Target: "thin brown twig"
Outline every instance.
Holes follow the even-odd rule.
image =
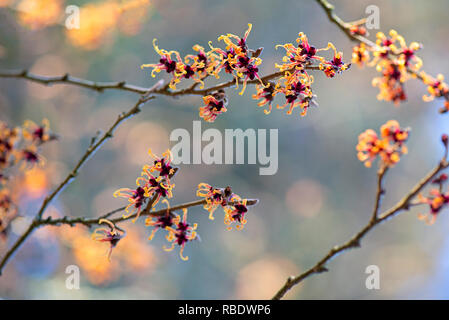
[[[198,83],[194,83],[190,86],[184,89],[170,90],[168,84],[159,88],[156,90],[151,90],[151,88],[146,88],[130,84],[125,81],[99,82],[78,78],[67,74],[60,76],[45,76],[31,73],[27,70],[14,70],[10,71],[0,71],[0,78],[13,78],[24,79],[45,85],[60,84],[66,84],[78,86],[93,90],[100,92],[113,89],[131,92],[139,94],[145,94],[150,93],[154,95],[162,95],[175,97],[185,95],[199,95],[203,96],[214,91],[231,87],[235,85],[236,83],[235,79],[230,80],[207,88],[197,89]],[[277,71],[261,77],[261,81],[265,83],[270,80],[283,76],[286,71]],[[312,70],[319,70],[318,66],[308,65],[305,69]],[[247,80],[247,84],[255,84],[259,83],[259,79]],[[243,80],[239,78],[238,83],[242,84]]]
[[[108,213],[98,218],[87,219],[83,217],[72,218],[66,217],[56,219],[49,217],[40,221],[39,226],[50,225],[59,225],[64,224],[68,225],[73,226],[77,224],[81,224],[89,227],[93,225],[98,225],[100,220],[110,216],[113,214],[123,210],[126,208],[119,208]],[[151,216],[156,217],[165,215],[169,213],[196,206],[200,206],[206,204],[206,199],[202,199],[184,203],[167,208],[154,211],[149,210],[145,210],[141,212],[140,216]],[[129,216],[123,216],[111,219],[108,220],[115,224],[127,221],[136,218],[138,214],[134,214]],[[247,205],[255,205],[258,201],[255,199],[247,199]],[[153,208],[149,204],[146,208]]]

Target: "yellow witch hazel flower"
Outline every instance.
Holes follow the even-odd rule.
[[[134,215],[136,216],[133,222],[135,222],[139,217],[145,204],[150,202],[151,206],[154,207],[159,202],[161,198],[169,198],[173,197],[172,189],[176,186],[170,182],[170,177],[175,174],[176,170],[171,164],[173,157],[171,151],[167,150],[162,157],[158,157],[152,153],[151,149],[149,149],[148,153],[154,160],[152,165],[144,165],[142,169],[141,176],[136,179],[136,184],[137,188],[121,188],[114,192],[114,197],[123,197],[128,199],[128,204],[124,210],[128,213],[123,217],[127,218]],[[154,172],[158,172],[158,176],[155,175]]]
[[[203,207],[209,212],[209,219],[213,220],[215,219],[213,215],[216,209],[220,206],[223,208],[225,214],[224,219],[224,223],[228,225],[227,229],[232,231],[232,223],[236,223],[236,229],[239,230],[243,228],[247,221],[245,216],[248,211],[248,203],[247,199],[243,199],[236,194],[234,194],[229,186],[225,188],[216,188],[206,183],[201,183],[198,185],[197,196],[205,198],[206,202]]]
[[[186,243],[197,239],[197,234],[196,230],[198,226],[196,222],[191,226],[187,221],[187,209],[183,209],[183,214],[182,219],[178,218],[173,220],[173,226],[167,226],[165,229],[169,232],[166,238],[171,243],[171,247],[162,247],[166,251],[172,251],[177,244],[180,248],[179,254],[182,260],[187,261],[188,257],[183,255],[184,249]]]
[[[169,74],[173,76],[169,84],[170,88],[175,89],[177,84],[180,80],[180,78],[184,71],[184,65],[181,57],[178,51],[168,51],[164,49],[160,49],[157,44],[157,40],[156,37],[153,41],[153,46],[155,50],[161,57],[158,64],[145,64],[141,65],[141,69],[149,67],[153,69],[150,76],[155,77],[155,73],[158,73],[164,70]],[[172,58],[173,54],[175,56],[176,60]]]
[[[95,229],[92,235],[92,239],[97,241],[104,242],[109,242],[110,246],[108,254],[108,259],[112,258],[111,257],[112,251],[116,246],[121,239],[126,235],[126,232],[117,227],[110,221],[106,219],[100,219],[98,224],[106,224],[109,228],[104,228],[102,227]]]
[[[292,114],[295,108],[300,107],[300,115],[305,116],[310,106],[317,106],[316,100],[311,88],[313,81],[313,77],[307,73],[307,67],[313,67],[318,68],[324,72],[326,76],[331,78],[349,68],[351,64],[345,64],[342,60],[342,53],[337,51],[335,47],[332,43],[328,43],[327,47],[318,49],[314,46],[310,44],[308,38],[304,33],[300,32],[296,40],[296,44],[288,43],[280,45],[276,45],[276,48],[282,48],[286,51],[281,64],[276,63],[275,67],[279,69],[284,74],[274,83],[269,83],[261,86],[257,86],[257,92],[252,98],[260,100],[257,106],[263,106],[268,105],[268,108],[264,110],[264,114],[270,114],[272,110],[272,103],[275,97],[279,94],[283,94],[285,98],[285,103],[281,105],[277,105],[277,109],[283,109],[288,106],[287,114]],[[329,61],[318,53],[329,50],[330,49],[334,50],[334,57]]]
[[[277,94],[282,93],[285,97],[286,102],[276,107],[283,110],[289,104],[287,114],[291,114],[296,107],[300,107],[302,116],[306,115],[310,106],[317,106],[311,87],[314,78],[307,73],[307,69],[322,70],[327,77],[331,78],[349,68],[350,64],[344,63],[342,52],[338,51],[333,44],[329,42],[327,47],[318,49],[310,44],[306,35],[301,32],[296,40],[296,44],[290,43],[275,46],[284,48],[286,52],[281,64],[274,65],[281,71],[263,78],[259,74],[259,67],[263,61],[259,56],[264,48],[253,50],[248,47],[247,41],[253,25],[249,23],[248,28],[242,37],[231,33],[224,34],[218,37],[218,41],[224,43],[224,48],[216,47],[209,41],[210,51],[206,51],[201,45],[194,45],[192,49],[198,53],[188,55],[182,58],[178,51],[169,51],[159,48],[154,38],[153,45],[160,58],[159,63],[143,64],[140,68],[151,68],[153,77],[163,70],[171,76],[168,88],[176,90],[176,85],[184,79],[191,79],[200,84],[202,89],[204,88],[204,80],[209,76],[219,77],[221,71],[234,76],[236,89],[243,84],[239,94],[243,96],[248,83],[256,84],[257,92],[252,98],[260,100],[258,106],[268,106],[264,111],[268,115],[272,109],[272,102]],[[232,85],[232,81],[208,91],[202,91],[204,104],[199,110],[199,116],[208,122],[214,122],[219,115],[227,111],[227,100],[224,88]],[[333,49],[334,55],[330,60],[318,53]],[[185,93],[195,93],[196,83],[186,89]],[[273,79],[278,79],[275,83]]]
[[[223,41],[226,45],[225,50],[218,48],[214,48],[210,41],[209,43],[210,47],[221,55],[221,64],[217,67],[216,72],[217,73],[224,69],[226,73],[234,74],[233,75],[236,81],[236,87],[238,88],[239,79],[243,79],[243,87],[239,94],[242,95],[245,91],[248,81],[251,80],[258,79],[261,85],[265,86],[258,74],[259,70],[258,66],[263,62],[257,55],[260,54],[261,48],[256,55],[256,51],[250,50],[247,45],[247,38],[252,28],[252,24],[248,23],[248,28],[243,37],[228,33],[227,35],[221,35],[218,39],[218,41]]]
[[[155,78],[155,74],[164,71],[172,76],[169,85],[170,89],[176,89],[176,85],[183,79],[190,79],[201,84],[201,87],[204,87],[204,80],[207,76],[212,75],[219,76],[214,72],[220,62],[220,58],[212,51],[206,52],[202,46],[198,45],[193,45],[193,50],[197,52],[196,56],[192,54],[185,56],[183,60],[178,51],[168,51],[164,49],[160,49],[157,45],[157,39],[153,39],[153,45],[155,50],[160,56],[159,63],[151,64],[143,64],[140,68],[152,68],[151,76]]]
[[[184,208],[182,217],[171,212],[170,206],[168,200],[164,199],[163,201],[167,206],[166,214],[155,217],[150,215],[146,220],[145,226],[154,228],[153,229],[148,239],[152,240],[159,228],[168,232],[165,237],[172,245],[169,247],[163,246],[164,251],[172,251],[176,245],[180,246],[180,256],[182,260],[187,261],[189,258],[183,255],[185,244],[198,238],[196,230],[198,226],[196,222],[191,226],[187,221],[187,209]]]

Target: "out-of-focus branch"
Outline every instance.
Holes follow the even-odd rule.
[[[303,273],[297,276],[288,278],[285,283],[274,296],[272,300],[279,300],[291,289],[307,278],[313,275],[328,271],[326,264],[340,253],[352,248],[359,248],[361,245],[361,241],[365,236],[369,232],[378,225],[387,220],[417,204],[412,202],[412,201],[424,187],[430,183],[436,175],[449,166],[446,153],[443,158],[435,168],[431,171],[408,192],[398,203],[388,210],[379,215],[377,213],[380,203],[380,198],[382,193],[382,181],[386,171],[381,169],[378,174],[378,186],[376,194],[375,214],[365,226],[348,241],[340,245],[331,248],[326,255],[313,266]]]
[[[344,21],[338,16],[334,12],[335,7],[326,0],[316,0],[325,11],[330,21],[333,23],[348,36],[349,39],[353,41],[364,42],[367,46],[372,47],[376,47],[376,44],[370,40],[360,35],[354,34],[350,32],[351,24]]]

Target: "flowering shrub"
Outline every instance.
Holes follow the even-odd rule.
[[[337,76],[349,70],[352,63],[362,67],[374,67],[379,74],[371,83],[379,90],[377,98],[398,105],[407,99],[405,83],[412,79],[418,79],[425,85],[427,92],[423,96],[423,101],[444,100],[440,113],[449,112],[449,89],[441,73],[434,77],[421,70],[424,62],[416,55],[423,46],[417,42],[408,42],[393,29],[387,34],[378,31],[374,40],[368,40],[369,34],[361,22],[348,23],[336,16],[331,5],[325,0],[317,0],[332,22],[357,44],[352,49],[351,63],[345,61],[341,52],[330,42],[322,48],[315,47],[303,32],[299,32],[295,41],[273,46],[282,53],[282,58],[272,65],[273,72],[265,75],[261,74],[263,49],[250,47],[251,23],[242,36],[229,33],[218,36],[217,43],[211,42],[193,45],[191,53],[183,56],[177,51],[160,48],[157,40],[153,39],[153,48],[159,57],[155,62],[142,64],[141,69],[149,69],[152,77],[164,76],[169,78],[166,84],[162,78],[149,88],[132,85],[125,81],[99,82],[76,78],[68,74],[52,77],[33,74],[26,70],[0,73],[2,78],[20,78],[48,85],[58,83],[69,84],[97,91],[112,90],[132,92],[139,95],[137,102],[127,111],[119,114],[107,131],[98,133],[70,172],[44,199],[28,225],[6,252],[0,262],[0,274],[6,264],[36,228],[47,226],[69,226],[96,227],[89,238],[87,229],[61,232],[60,236],[72,250],[76,260],[88,272],[91,282],[102,283],[120,269],[143,270],[147,265],[139,260],[142,248],[137,227],[142,220],[149,240],[161,234],[167,243],[162,247],[166,251],[171,251],[178,247],[181,260],[189,260],[184,253],[186,245],[199,239],[199,225],[191,221],[192,207],[202,206],[212,221],[221,214],[226,230],[242,230],[247,223],[249,207],[257,204],[258,200],[244,198],[234,193],[231,187],[217,187],[203,182],[198,184],[195,201],[174,205],[175,192],[175,175],[181,169],[174,166],[172,152],[168,150],[158,157],[149,149],[150,163],[143,165],[134,185],[116,190],[111,196],[124,199],[125,206],[96,217],[73,217],[48,214],[49,205],[77,176],[82,167],[113,134],[120,124],[139,113],[144,105],[158,96],[179,97],[190,95],[202,96],[202,105],[199,109],[199,117],[210,124],[220,120],[219,116],[234,108],[225,90],[235,87],[241,96],[255,86],[252,97],[268,116],[274,106],[290,115],[297,111],[300,116],[305,116],[311,107],[318,106],[313,89],[315,75],[344,81]],[[441,136],[445,152],[438,165],[389,210],[381,211],[381,198],[386,195],[383,184],[385,175],[394,168],[408,151],[406,144],[410,135],[410,129],[401,127],[397,120],[388,120],[378,131],[367,129],[359,135],[356,147],[358,159],[368,168],[378,160],[377,183],[374,206],[370,220],[362,229],[346,242],[333,248],[314,265],[296,277],[289,277],[273,298],[280,299],[292,288],[311,275],[327,271],[327,263],[337,255],[349,249],[358,247],[366,234],[379,224],[414,206],[426,206],[430,212],[418,216],[431,224],[449,203],[449,192],[444,189],[448,176],[443,172],[448,166],[448,135]],[[14,178],[46,163],[41,153],[41,146],[57,138],[49,129],[48,119],[39,124],[26,120],[23,126],[13,127],[0,121],[0,235],[7,240],[10,224],[19,216],[22,209],[10,184]],[[109,41],[116,26],[124,33],[133,34],[139,29],[149,5],[147,0],[117,1],[107,0],[94,4],[87,4],[81,8],[82,27],[67,31],[67,37],[71,43],[83,49],[94,50]],[[27,8],[17,13],[20,23],[32,29],[44,28],[58,23],[58,17],[64,2],[60,0],[20,0],[18,8]],[[110,264],[93,264],[92,259],[102,248],[106,249]],[[131,238],[126,247],[134,253],[129,261],[120,250],[121,243]],[[124,228],[120,224],[129,220],[136,224]],[[13,1],[2,1],[0,6],[11,7]],[[208,82],[224,78],[225,82],[213,85]],[[425,195],[424,190],[429,184],[434,187]],[[144,256],[150,259],[151,253],[145,252]],[[215,212],[221,207],[222,213]]]
[[[259,70],[262,60],[259,56],[262,52],[262,48],[255,50],[249,48],[247,42],[248,36],[252,28],[252,24],[248,24],[248,28],[243,37],[232,34],[218,36],[218,41],[223,41],[226,46],[224,49],[214,46],[209,42],[210,51],[206,51],[202,46],[194,45],[193,50],[199,53],[195,55],[187,55],[183,59],[177,51],[168,51],[157,46],[155,38],[153,42],[154,49],[161,56],[158,64],[143,64],[140,68],[152,68],[151,76],[155,77],[157,73],[164,71],[170,75],[169,88],[176,89],[176,85],[184,79],[191,79],[195,82],[200,84],[200,88],[204,88],[204,80],[209,76],[213,76],[218,79],[222,70],[234,77],[236,90],[240,83],[244,84],[239,94],[243,95],[249,82],[257,82],[257,92],[252,98],[261,100],[257,105],[262,106],[268,104],[268,109],[263,111],[268,115],[272,109],[272,102],[277,94],[283,94],[285,102],[282,106],[277,105],[278,110],[289,106],[287,114],[291,114],[297,106],[301,109],[300,116],[305,116],[309,107],[317,105],[311,86],[313,82],[313,77],[307,73],[308,68],[322,70],[327,77],[332,78],[337,74],[349,68],[351,64],[345,64],[342,60],[342,53],[337,51],[334,45],[330,42],[326,48],[318,49],[309,44],[308,38],[304,33],[300,32],[296,41],[297,45],[290,43],[275,46],[284,48],[286,52],[281,64],[274,64],[281,72],[267,78],[277,78],[277,82],[270,82],[260,77]],[[221,89],[215,92],[211,92],[203,97],[204,106],[200,108],[199,116],[208,122],[214,122],[217,116],[227,111],[227,100],[225,91]],[[335,55],[329,60],[317,53],[331,49]]]
[[[177,244],[180,248],[180,256],[182,260],[189,260],[183,253],[185,244],[197,238],[197,224],[189,224],[187,220],[187,207],[182,207],[182,216],[175,214],[170,206],[168,199],[172,198],[175,185],[170,180],[179,169],[171,165],[173,158],[171,151],[167,150],[161,157],[154,155],[150,148],[148,152],[154,163],[144,165],[140,176],[136,181],[136,188],[121,188],[114,193],[114,197],[123,197],[128,199],[128,204],[125,208],[126,214],[121,219],[134,218],[132,222],[136,222],[140,215],[146,215],[145,226],[152,228],[149,238],[151,241],[159,229],[166,230],[165,238],[171,243],[170,247],[164,247],[164,251],[172,251]],[[246,222],[245,215],[248,211],[247,204],[249,199],[242,199],[237,195],[232,193],[230,187],[223,189],[216,189],[205,183],[200,183],[197,196],[204,197],[204,208],[210,212],[209,219],[214,220],[213,212],[220,205],[224,208],[225,214],[224,223],[231,226],[233,222],[237,223],[236,229],[241,229]],[[110,228],[97,228],[92,236],[96,240],[110,243],[110,249],[114,248],[126,232],[118,228],[110,220],[100,219],[99,223],[106,223]],[[167,205],[166,209],[157,214],[153,212],[161,199]],[[258,201],[251,200],[253,206]],[[228,231],[233,228],[229,226]],[[157,176],[152,173],[157,173]]]

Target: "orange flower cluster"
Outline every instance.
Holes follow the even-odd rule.
[[[259,72],[258,66],[261,64],[262,60],[258,57],[262,49],[255,51],[249,49],[247,45],[247,38],[252,28],[252,24],[248,24],[248,28],[243,37],[240,37],[233,34],[221,35],[218,39],[218,41],[223,41],[226,45],[225,50],[213,47],[209,41],[209,46],[213,49],[211,50],[220,54],[220,61],[219,65],[215,71],[216,76],[223,68],[228,73],[233,75],[236,81],[236,86],[238,89],[239,80],[243,78],[243,87],[239,94],[242,96],[246,88],[247,81],[250,80],[258,79],[263,86],[263,83],[260,79],[258,72]]]
[[[353,47],[352,58],[352,63],[356,63],[359,67],[363,67],[370,59],[370,54],[365,44],[366,43],[360,43],[360,44]]]
[[[167,231],[166,239],[171,243],[171,247],[168,248],[164,246],[164,250],[169,251],[173,250],[176,244],[180,246],[180,256],[184,261],[189,259],[183,255],[184,248],[186,243],[197,239],[197,224],[190,225],[187,221],[187,209],[183,210],[183,214],[182,218],[171,211],[167,198],[173,197],[172,190],[175,186],[169,179],[175,174],[177,169],[171,165],[173,157],[171,151],[167,150],[162,157],[154,155],[150,148],[149,153],[153,160],[153,164],[143,166],[141,177],[137,178],[136,183],[137,189],[123,188],[118,190],[114,193],[114,197],[123,197],[127,198],[129,203],[125,210],[128,214],[123,218],[128,218],[135,215],[134,223],[144,209],[148,213],[154,208],[161,198],[165,198],[161,201],[167,204],[167,213],[160,216],[155,216],[149,215],[145,221],[145,226],[153,228],[148,240],[152,240],[158,229],[162,229]],[[119,229],[110,222],[104,221],[110,225],[110,229],[99,228],[95,231],[93,237],[99,241],[109,242],[111,249],[116,246],[117,242],[124,236],[123,232],[118,232]],[[155,172],[159,176],[154,176]]]
[[[277,105],[277,109],[283,109],[287,106],[290,106],[286,114],[291,114],[296,107],[300,107],[301,111],[301,116],[305,116],[309,107],[317,105],[315,100],[315,96],[312,91],[311,86],[313,82],[313,77],[307,73],[306,68],[314,65],[324,72],[327,77],[332,78],[337,74],[349,68],[350,64],[343,63],[342,58],[342,53],[337,51],[332,42],[325,48],[318,49],[309,44],[307,36],[301,32],[296,40],[297,44],[288,43],[283,45],[277,45],[276,48],[281,47],[285,49],[286,53],[283,59],[283,64],[274,64],[283,74],[276,83],[261,84],[257,86],[257,93],[252,97],[255,99],[260,99],[259,106],[263,106],[268,104],[268,109],[264,110],[265,114],[269,114],[272,109],[272,102],[277,94],[282,93],[286,101],[284,105]],[[331,60],[327,60],[322,56],[318,55],[318,52],[327,50],[331,48],[334,52],[334,56]]]
[[[166,213],[157,216],[149,214],[145,220],[145,226],[153,228],[148,239],[152,240],[159,229],[167,231],[165,238],[171,243],[170,247],[163,247],[166,252],[174,249],[177,244],[180,248],[180,256],[183,261],[189,258],[183,255],[185,244],[198,238],[196,222],[192,225],[187,222],[187,209],[183,209],[183,216],[177,215],[171,209],[167,198],[171,198],[173,185],[170,180],[177,170],[172,166],[172,155],[169,149],[161,157],[155,156],[150,149],[149,153],[154,160],[153,165],[144,165],[141,177],[136,180],[137,189],[121,188],[114,193],[115,197],[121,196],[127,198],[129,203],[125,210],[129,214],[125,218],[135,215],[134,223],[144,209],[148,213],[154,208],[160,198],[165,198],[161,201],[167,205]],[[230,187],[222,188],[215,188],[205,183],[198,185],[197,196],[207,199],[204,207],[209,213],[209,219],[214,220],[213,213],[220,205],[225,210],[224,223],[228,226],[228,230],[232,230],[232,224],[235,223],[237,229],[242,229],[247,221],[245,216],[248,211],[247,204],[247,199],[243,199],[232,192]],[[116,227],[112,222],[103,219],[99,222],[108,224],[110,228],[97,228],[92,236],[96,240],[109,243],[111,251],[124,236],[124,231]],[[160,176],[154,177],[153,172],[158,172]]]
[[[196,230],[198,225],[195,223],[191,226],[187,221],[187,209],[183,209],[183,213],[182,217],[171,212],[168,200],[163,199],[167,206],[167,213],[158,217],[149,216],[146,220],[145,226],[153,227],[153,229],[148,240],[152,240],[158,229],[166,230],[168,233],[165,238],[171,243],[170,247],[163,246],[164,251],[172,251],[177,244],[180,248],[179,254],[182,260],[187,261],[189,258],[183,255],[185,244],[190,241],[197,239],[197,235]]]
[[[436,78],[434,78],[423,71],[419,74],[422,78],[424,83],[427,85],[428,95],[423,95],[423,100],[427,102],[434,100],[436,98],[441,98],[445,98],[444,105],[440,110],[441,113],[445,113],[449,111],[449,89],[448,85],[444,81],[444,77],[442,74],[438,74]]]
[[[211,94],[203,97],[203,100],[205,105],[199,108],[199,116],[208,122],[214,122],[217,117],[221,114],[227,112],[227,108],[228,101],[224,90],[219,90]]]
[[[128,188],[121,188],[114,192],[114,197],[123,197],[128,199],[128,204],[125,210],[128,214],[123,217],[127,218],[133,215],[136,215],[134,222],[137,220],[145,204],[150,205],[153,207],[158,203],[161,198],[170,198],[173,196],[172,189],[176,186],[170,182],[170,177],[174,174],[176,170],[171,164],[173,156],[170,150],[166,151],[161,158],[154,155],[149,148],[148,154],[154,159],[153,165],[145,165],[142,170],[141,177],[136,179],[136,189]],[[158,173],[158,176],[153,175],[154,171]],[[151,208],[147,208],[148,212]]]
[[[27,120],[22,127],[17,127],[11,128],[5,122],[0,122],[0,231],[4,236],[11,220],[15,218],[17,214],[17,208],[13,201],[14,195],[13,195],[9,184],[11,176],[15,174],[14,167],[19,166],[19,172],[27,171],[44,162],[43,158],[39,153],[39,146],[57,137],[50,132],[48,120],[44,119],[42,125],[38,125],[31,121]]]
[[[416,204],[427,204],[430,210],[428,214],[419,213],[417,217],[421,220],[426,220],[426,224],[433,224],[435,221],[437,216],[449,203],[449,192],[445,192],[443,191],[445,183],[448,181],[448,174],[443,173],[431,181],[432,185],[436,185],[437,187],[430,190],[429,194],[430,195],[426,197],[421,194],[418,195],[419,202]],[[448,154],[449,137],[446,133],[441,136],[441,141],[445,149],[445,155],[444,159],[446,159]]]
[[[445,98],[444,106],[440,111],[443,113],[449,111],[449,91],[442,75],[438,75],[436,79],[427,74],[423,71],[419,71],[422,66],[422,60],[415,54],[422,46],[418,42],[413,42],[408,45],[402,36],[398,34],[395,30],[390,30],[388,36],[381,32],[377,33],[376,38],[376,46],[368,48],[363,42],[353,48],[352,62],[362,67],[366,64],[369,66],[376,66],[376,70],[382,75],[373,79],[372,84],[379,89],[379,93],[376,97],[380,100],[391,101],[396,105],[408,98],[404,89],[404,83],[410,79],[418,77],[428,86],[428,95],[423,96],[423,101],[431,101],[435,98]],[[374,58],[370,61],[371,57],[370,52]]]
[[[204,87],[204,79],[210,75],[214,75],[218,78],[218,74],[216,71],[220,63],[220,57],[214,53],[214,50],[207,51],[201,46],[195,44],[192,49],[198,53],[185,56],[183,60],[178,51],[168,51],[164,49],[160,49],[157,45],[157,39],[153,39],[153,45],[155,50],[160,56],[159,63],[153,64],[145,64],[141,65],[141,69],[146,68],[152,68],[151,76],[155,78],[155,74],[164,71],[172,76],[169,85],[170,89],[176,89],[176,85],[183,79],[191,79],[196,82],[201,84],[201,87]]]
[[[169,85],[170,89],[176,89],[176,85],[183,79],[192,79],[204,88],[204,79],[209,76],[219,77],[222,70],[234,77],[236,88],[243,82],[243,86],[240,95],[244,94],[248,82],[257,82],[257,93],[253,95],[254,99],[261,100],[258,105],[263,106],[268,104],[268,109],[263,111],[268,115],[272,109],[271,104],[277,93],[282,93],[285,97],[285,104],[276,108],[282,109],[289,105],[287,114],[291,114],[296,107],[300,107],[302,117],[306,114],[309,107],[317,104],[311,88],[314,78],[306,72],[306,68],[312,66],[323,71],[327,77],[331,78],[350,67],[342,61],[342,53],[337,51],[333,44],[329,43],[327,47],[322,49],[317,49],[309,44],[306,34],[300,33],[296,41],[297,45],[289,43],[275,47],[283,47],[286,51],[282,64],[275,65],[283,74],[276,83],[264,83],[259,74],[259,67],[262,62],[259,56],[263,48],[255,50],[249,49],[246,41],[253,25],[248,24],[248,28],[243,37],[232,34],[221,35],[217,40],[225,42],[225,49],[215,47],[209,42],[210,51],[205,51],[203,47],[196,45],[192,48],[199,53],[195,55],[189,55],[182,58],[178,52],[161,49],[156,45],[156,38],[153,42],[155,50],[160,56],[159,63],[149,64],[143,64],[140,68],[152,68],[152,76],[162,71],[170,74],[171,78]],[[227,101],[223,101],[224,91],[220,91],[203,96],[204,106],[200,108],[200,117],[209,122],[214,122],[218,115],[226,111]],[[334,53],[333,58],[329,60],[316,54],[331,48]]]
[[[401,129],[398,122],[394,120],[389,120],[388,122],[381,126],[380,133],[380,138],[374,130],[369,129],[359,135],[358,144],[355,149],[358,151],[358,159],[363,162],[365,162],[365,167],[370,167],[377,156],[379,156],[381,160],[381,166],[392,167],[400,160],[400,156],[407,153],[407,149],[405,145],[409,135],[409,129]]]
[[[191,79],[204,87],[204,79],[209,76],[213,76],[218,79],[222,70],[234,76],[237,89],[240,82],[244,82],[240,95],[244,93],[248,81],[258,79],[261,85],[264,85],[260,78],[258,66],[263,62],[258,56],[260,54],[261,48],[255,51],[248,48],[247,43],[247,38],[253,25],[248,24],[248,29],[242,37],[232,34],[222,35],[218,37],[218,41],[223,41],[226,45],[225,49],[213,47],[212,42],[209,42],[210,51],[206,51],[201,45],[193,45],[193,50],[197,52],[195,55],[190,54],[182,58],[178,51],[169,51],[159,48],[156,44],[156,39],[153,40],[153,45],[160,58],[159,63],[153,64],[143,64],[140,68],[152,68],[152,78],[155,74],[164,71],[172,76],[169,85],[170,89],[176,89],[176,85],[183,79]],[[218,115],[227,111],[224,91],[220,91],[207,95],[203,98],[205,106],[201,107],[199,116],[208,122],[213,122]]]
[[[247,199],[242,199],[236,194],[234,194],[229,186],[225,188],[216,188],[206,183],[201,183],[198,185],[197,196],[202,197],[206,199],[206,203],[204,207],[209,213],[209,219],[214,220],[213,214],[220,205],[223,209],[225,214],[224,219],[224,223],[228,226],[228,230],[232,229],[231,223],[236,223],[236,229],[240,230],[247,222],[245,216],[248,211],[247,204]]]
[[[233,34],[221,35],[217,41],[223,41],[226,45],[225,49],[212,46],[212,42],[209,42],[210,51],[206,51],[201,45],[193,45],[193,50],[197,52],[195,55],[189,54],[182,59],[178,51],[169,51],[159,48],[156,44],[156,39],[152,40],[156,52],[161,56],[158,64],[144,64],[140,68],[152,68],[152,76],[159,72],[164,71],[171,75],[170,88],[175,89],[177,84],[183,79],[192,79],[197,82],[201,83],[201,87],[205,86],[203,80],[208,76],[214,76],[218,79],[220,77],[219,73],[223,70],[227,73],[232,74],[235,78],[237,88],[241,79],[243,83],[243,88],[240,94],[244,93],[246,86],[248,80],[260,79],[258,73],[258,66],[263,61],[255,54],[255,51],[249,49],[247,45],[247,38],[253,25],[248,24],[249,27],[242,38]]]
[[[377,97],[380,100],[391,101],[397,105],[402,101],[406,101],[406,96],[403,85],[410,77],[407,70],[415,72],[421,68],[422,62],[420,58],[416,56],[415,52],[421,48],[421,45],[416,42],[412,42],[408,47],[403,37],[398,34],[395,30],[391,30],[388,37],[380,31],[377,35],[376,48],[373,53],[374,58],[369,65],[376,65],[376,70],[382,73],[382,77],[373,78],[372,85],[378,87],[380,91]]]
[[[92,235],[92,239],[97,240],[95,241],[105,242],[109,243],[110,247],[108,254],[108,260],[111,256],[112,250],[118,243],[126,234],[126,232],[116,227],[113,223],[106,219],[100,219],[99,224],[105,223],[109,228],[97,228]]]

